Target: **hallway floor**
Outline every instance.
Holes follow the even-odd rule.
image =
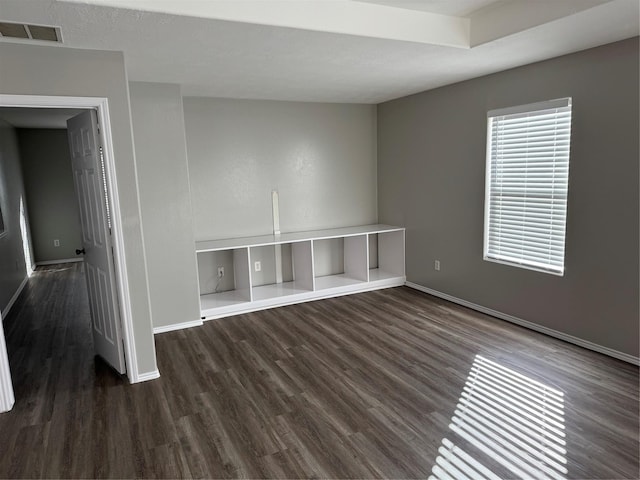
[[[94,356],[82,263],[39,267],[4,323],[16,397],[15,409],[0,416],[0,478],[112,477],[215,478],[445,478],[539,477],[552,478],[639,478],[638,367],[574,346],[404,287],[390,289],[291,306],[206,322],[202,327],[156,335],[160,379],[132,386]]]

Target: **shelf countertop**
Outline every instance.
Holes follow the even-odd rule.
[[[283,233],[276,235],[272,234],[259,236],[213,240],[196,242],[196,252],[199,253],[203,252],[270,245],[299,242],[313,240],[327,239],[388,232],[405,230],[404,228],[380,224],[370,225],[300,232]]]

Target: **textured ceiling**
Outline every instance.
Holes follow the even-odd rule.
[[[470,43],[475,33],[482,41],[470,48],[449,47],[426,42],[403,41],[364,35],[349,34],[127,9],[51,0],[0,0],[0,20],[18,21],[61,26],[65,45],[69,47],[124,51],[129,80],[181,84],[183,95],[327,102],[376,103],[467,79],[638,35],[639,0],[618,0],[606,2],[596,0],[536,1],[501,1],[502,9],[486,8],[471,25]],[[461,9],[478,2],[450,0]],[[401,9],[375,6],[392,12]],[[392,25],[399,31],[402,25]],[[371,30],[377,25],[366,25]],[[348,30],[351,24],[341,26]]]
[[[84,111],[80,109],[41,108],[3,107],[2,107],[0,110],[0,118],[11,125],[17,128],[35,128],[58,129],[67,129],[66,121],[70,118]]]

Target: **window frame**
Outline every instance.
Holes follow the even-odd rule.
[[[564,277],[566,270],[566,247],[568,207],[568,192],[570,153],[571,149],[572,97],[566,97],[557,99],[487,111],[486,165],[485,170],[485,205],[483,233],[483,260],[491,262]],[[517,260],[509,260],[490,255],[490,234],[492,217],[491,212],[492,184],[494,166],[493,157],[493,120],[497,117],[526,114],[560,108],[569,108],[569,134],[567,150],[566,197],[564,207],[564,221],[562,255],[562,267],[558,269],[550,263],[546,264],[535,262],[521,257]],[[552,183],[557,177],[550,177]]]

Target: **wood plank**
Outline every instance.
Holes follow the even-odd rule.
[[[133,386],[94,356],[82,264],[44,266],[32,277],[4,324],[16,395],[15,410],[0,416],[0,477],[183,478],[424,478],[432,474],[444,438],[501,477],[515,476],[505,466],[449,426],[477,355],[562,393],[561,414],[566,440],[566,478],[637,478],[639,465],[638,420],[638,368],[634,366],[418,292],[401,287],[271,309],[208,322],[201,327],[157,335],[156,344],[161,379]]]

